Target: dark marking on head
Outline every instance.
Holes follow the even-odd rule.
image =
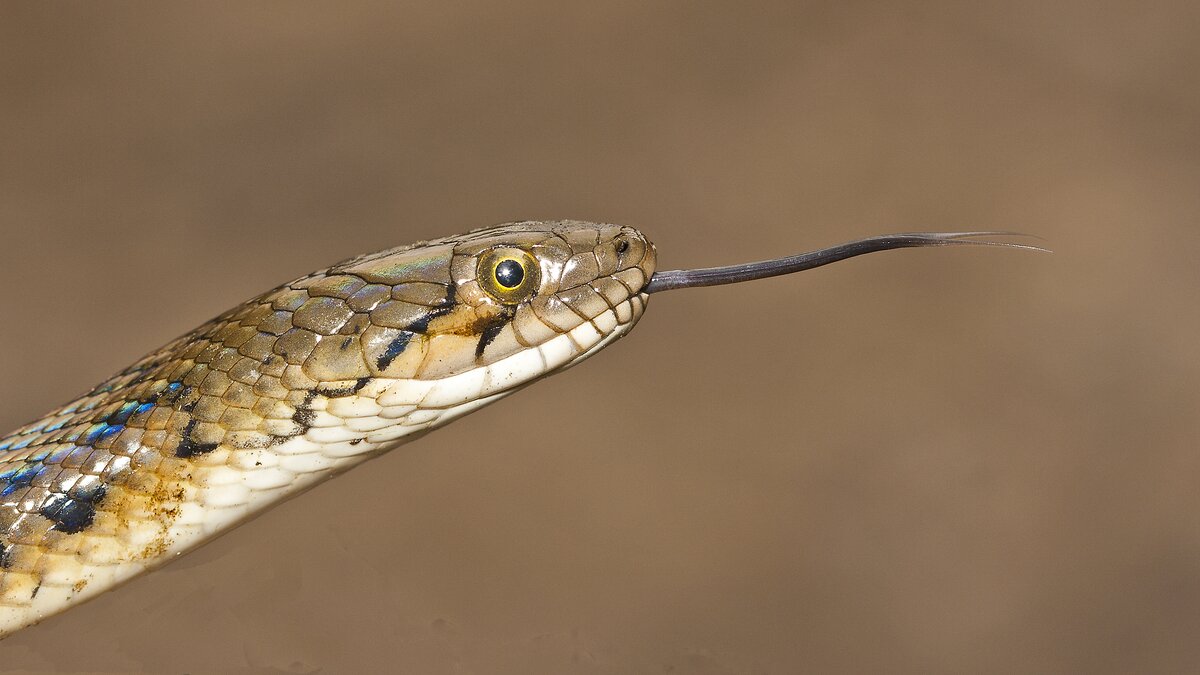
[[[94,519],[97,505],[102,501],[107,492],[107,486],[99,485],[86,491],[79,491],[73,496],[62,494],[55,494],[40,508],[39,513],[54,523],[52,529],[70,534],[78,533],[90,527]]]
[[[452,283],[448,288],[446,296],[440,305],[432,308],[426,313],[405,327],[377,359],[376,365],[379,370],[386,370],[397,357],[402,354],[416,334],[423,334],[428,330],[430,322],[439,317],[447,315],[454,310],[456,303],[456,288]]]
[[[398,336],[391,341],[386,349],[377,359],[376,365],[379,370],[386,370],[397,357],[405,350],[415,333],[405,330],[400,332]]]
[[[450,314],[454,309],[457,303],[456,287],[452,284],[447,287],[447,293],[441,304],[433,308],[428,312],[407,326],[406,330],[416,333],[424,333],[428,331],[430,322],[437,318]]]
[[[480,332],[480,336],[476,347],[475,354],[477,359],[482,357],[487,347],[503,329],[513,318],[516,312],[515,307],[506,307],[503,312],[487,323]]]

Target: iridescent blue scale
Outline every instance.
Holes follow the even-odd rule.
[[[128,401],[121,406],[116,412],[109,416],[108,423],[115,425],[124,425],[132,415],[139,407],[138,401]]]
[[[79,447],[71,444],[63,444],[56,447],[46,459],[46,464],[61,464],[66,458],[70,456],[76,451],[80,449]]]

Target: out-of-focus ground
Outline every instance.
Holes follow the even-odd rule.
[[[1044,236],[1054,255],[981,249],[887,252],[791,278],[656,297],[633,336],[590,361],[286,504],[161,571],[2,642],[5,672],[289,673],[394,672],[431,673],[1179,673],[1200,670],[1200,48],[1197,3],[987,2],[563,3],[467,2],[303,4],[5,3],[0,20],[0,313],[0,425],[6,430],[37,416],[207,317],[272,285],[353,254],[511,219],[572,217],[638,225],[657,243],[664,268],[721,264],[804,250],[886,231],[1011,228]]]

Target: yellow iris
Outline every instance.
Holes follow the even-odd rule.
[[[480,259],[477,276],[481,287],[487,292],[503,304],[515,305],[527,300],[535,294],[540,285],[540,266],[531,254],[521,249],[511,248],[499,248],[486,252]]]

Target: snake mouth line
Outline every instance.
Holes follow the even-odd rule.
[[[726,266],[685,270],[672,270],[656,272],[642,292],[649,293],[686,288],[729,284],[789,274],[814,268],[861,255],[893,249],[961,245],[994,246],[1044,252],[1051,252],[1043,247],[979,238],[980,237],[1013,236],[1023,237],[1034,236],[1014,232],[994,231],[975,232],[929,232],[882,235],[853,241],[818,250],[775,259]]]

